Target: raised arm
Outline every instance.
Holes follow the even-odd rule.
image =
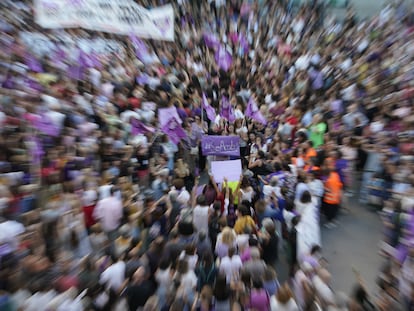
[[[209,175],[210,179],[211,182],[217,194],[221,192],[220,191],[218,187],[216,181],[215,183],[214,177],[213,175]]]

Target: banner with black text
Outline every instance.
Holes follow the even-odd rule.
[[[133,0],[34,0],[35,18],[36,23],[45,28],[73,28],[77,27],[97,31],[127,35],[134,34],[138,37],[169,41],[174,41],[174,11],[172,5],[166,5],[148,10],[132,1]]]

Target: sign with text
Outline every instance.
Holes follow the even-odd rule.
[[[215,136],[209,135],[204,137],[203,135],[201,145],[202,143],[202,152],[204,156],[210,155],[225,156],[240,156],[239,136]]]
[[[227,178],[228,181],[238,181],[240,178],[241,173],[242,175],[242,169],[241,160],[239,159],[240,160],[220,161],[212,161],[211,164],[211,171],[214,178],[215,182],[219,183],[223,182],[224,178]]]
[[[159,40],[174,41],[174,13],[172,5],[168,5],[148,10],[131,0],[35,0],[34,3],[36,23],[45,28],[73,28],[77,27],[92,30],[125,35],[129,35],[132,33],[139,37]]]

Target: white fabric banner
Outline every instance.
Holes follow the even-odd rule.
[[[20,32],[20,38],[25,46],[29,48],[36,56],[41,57],[47,55],[51,56],[59,48],[66,52],[69,55],[75,55],[78,48],[88,54],[93,52],[99,55],[110,55],[114,53],[121,56],[125,54],[124,48],[121,43],[115,40],[100,38],[89,39],[85,38],[77,38],[66,34],[66,35],[61,34],[55,39],[40,33],[32,32]]]
[[[130,0],[34,0],[35,16],[35,21],[41,26],[45,28],[71,28],[78,27],[91,30],[127,35],[134,34],[138,37],[169,41],[174,41],[174,13],[172,5],[168,5],[148,10]]]

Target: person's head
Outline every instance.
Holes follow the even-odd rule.
[[[228,255],[230,258],[234,256],[236,253],[236,248],[234,247],[229,247],[228,250]]]
[[[240,206],[239,204],[238,211],[241,216],[250,216],[250,211],[245,205],[241,204]]]
[[[277,279],[277,275],[275,269],[269,265],[267,265],[266,268],[264,276],[264,281],[273,281]]]
[[[206,203],[206,199],[204,195],[202,194],[198,196],[196,200],[197,205],[204,206]]]
[[[307,181],[306,178],[306,173],[303,171],[301,169],[298,173],[297,180],[298,183],[305,183]]]
[[[320,246],[318,245],[313,245],[311,248],[310,255],[313,256],[319,256],[321,254],[322,250]]]
[[[198,242],[200,242],[200,243],[205,241],[207,236],[206,232],[203,230],[201,230],[198,234]]]
[[[262,225],[264,229],[265,229],[267,233],[271,235],[275,234],[275,230],[276,230],[274,222],[271,218],[265,218],[264,220],[263,218]]]
[[[188,261],[186,260],[179,260],[177,264],[177,269],[176,269],[178,273],[182,275],[187,273],[189,269]]]
[[[261,150],[260,149],[257,153],[257,158],[260,159],[265,159],[265,153]]]
[[[232,228],[228,227],[224,227],[226,228],[223,228],[221,236],[222,243],[223,243],[229,246],[233,246],[236,239],[235,233],[234,233]]]
[[[261,278],[255,277],[254,277],[252,281],[252,287],[255,289],[262,289],[263,287],[263,282]]]
[[[269,185],[272,187],[276,187],[278,185],[279,179],[277,176],[272,176],[270,180]]]
[[[287,283],[285,283],[279,288],[276,294],[276,299],[283,305],[284,305],[289,302],[290,299],[293,298],[293,295],[291,290]]]
[[[240,184],[240,188],[246,188],[250,186],[250,184],[249,180],[247,176],[243,176],[242,180]]]
[[[208,251],[209,252],[205,252],[202,257],[202,263],[205,267],[209,267],[213,265],[214,261],[214,259],[212,253]]]
[[[169,258],[162,257],[160,261],[158,266],[160,270],[166,271],[164,270],[166,270],[170,267],[171,263],[169,259]]]
[[[255,204],[255,209],[256,213],[257,213],[261,214],[265,212],[266,208],[266,202],[263,200],[258,200]]]
[[[216,279],[214,287],[214,292],[216,296],[218,293],[222,293],[226,291],[227,289],[227,284],[226,275],[223,273],[219,273],[216,278]]]
[[[185,250],[185,254],[189,256],[191,256],[195,254],[196,250],[196,248],[194,244],[192,243],[187,245],[186,244]]]
[[[302,194],[300,199],[301,203],[305,203],[303,204],[309,203],[313,200],[312,199],[310,192],[307,190],[305,190]]]

